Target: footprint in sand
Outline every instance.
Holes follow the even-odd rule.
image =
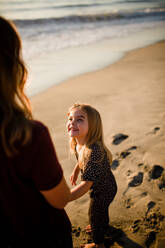
[[[131,208],[134,204],[134,203],[131,198],[129,198],[125,200],[124,203],[126,207],[127,208]]]
[[[158,185],[158,186],[160,190],[164,190],[165,188],[165,179],[161,181]]]
[[[149,214],[149,215],[139,219],[136,219],[131,227],[132,232],[134,232],[134,233],[140,230],[141,232],[145,230],[146,232],[150,231],[149,232],[146,239],[146,246],[149,247],[155,239],[155,234],[159,232],[161,230],[162,226],[162,222],[163,222],[165,218],[164,214],[163,216],[159,211],[157,211]],[[149,202],[148,205],[148,209],[151,208],[149,209],[153,208],[155,203],[153,202]]]
[[[139,163],[138,166],[138,167],[142,167],[144,164],[143,163]]]
[[[139,219],[138,219],[134,221],[132,226],[131,227],[132,232],[135,233],[139,231],[140,227],[141,220]]]
[[[154,201],[150,201],[147,205],[147,209],[148,208],[146,213],[145,216],[147,216],[149,212],[156,204]]]
[[[155,127],[152,131],[148,132],[147,135],[154,134],[156,134],[160,129],[160,127]]]
[[[120,133],[115,135],[114,134],[112,144],[117,145],[119,144],[129,137],[130,136]]]
[[[80,235],[81,229],[80,227],[72,227],[72,234],[73,234],[77,237],[81,236]]]
[[[111,168],[112,170],[116,170],[119,165],[119,160],[115,159],[112,161]]]
[[[154,180],[159,178],[159,176],[160,178],[162,174],[164,170],[164,168],[162,166],[158,165],[154,165],[150,171],[149,172],[149,181],[153,179]]]
[[[143,181],[143,173],[141,172],[139,172],[138,175],[134,176],[132,180],[129,182],[128,187],[136,187],[140,185]]]
[[[165,216],[163,215],[158,211],[154,212],[153,212],[144,217],[144,221],[143,219],[144,225],[146,230],[151,230],[158,233],[162,228],[162,223],[164,220]]]
[[[128,151],[132,150],[136,150],[137,148],[137,146],[133,146],[128,149],[126,150]]]
[[[131,152],[130,151],[138,149],[137,148],[137,146],[133,146],[120,153],[120,157],[122,158],[126,158],[127,156],[131,154]]]
[[[124,159],[125,158],[129,155],[131,154],[131,153],[127,151],[124,151],[120,153],[120,157]]]
[[[142,192],[140,196],[143,197],[145,197],[149,194],[147,192],[143,192],[143,194]]]
[[[124,192],[123,195],[125,195],[129,188],[132,187],[136,187],[142,184],[143,180],[143,174],[144,173],[140,172],[135,176],[134,176],[132,180],[128,183],[128,187],[127,188]]]
[[[127,176],[130,176],[132,172],[133,171],[129,170],[127,172]]]

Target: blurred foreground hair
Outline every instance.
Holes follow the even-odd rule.
[[[10,21],[0,16],[0,32],[1,36],[0,41],[0,131],[1,141],[2,147],[6,155],[10,157],[18,153],[18,144],[25,145],[30,140],[32,131],[31,124],[32,115],[30,106],[30,102],[24,93],[24,88],[27,78],[27,70],[25,66],[24,62],[22,58],[22,49],[21,40],[16,28],[14,24]]]

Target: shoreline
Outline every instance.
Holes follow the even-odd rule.
[[[153,46],[160,43],[165,42],[165,39],[163,39],[161,40],[152,42],[151,44],[146,44],[141,47],[138,47],[133,49],[129,51],[124,52],[118,56],[115,60],[106,64],[106,65],[96,69],[95,70],[87,71],[83,73],[78,74],[70,76],[70,77],[65,79],[61,81],[56,84],[54,84],[37,93],[33,94],[27,97],[32,100],[32,99],[41,95],[52,89],[53,89],[68,82],[72,81],[72,79],[83,76],[84,75],[90,74],[92,73],[96,73],[97,71],[101,71],[105,69],[110,67],[110,66],[114,65],[119,62],[123,59],[129,54],[133,52],[135,52],[141,49],[144,49],[148,47]],[[91,46],[94,44],[90,44]],[[81,48],[83,48],[82,46]],[[73,49],[75,49],[74,47]],[[80,50],[80,47],[79,48]]]
[[[165,74],[164,68],[165,62],[165,40],[157,43],[129,52],[121,59],[115,63],[100,70],[74,77],[50,88],[43,92],[30,98],[34,115],[34,117],[45,123],[49,128],[57,153],[60,162],[63,168],[66,179],[70,187],[69,177],[75,164],[75,158],[71,156],[69,159],[68,139],[65,126],[67,119],[67,109],[75,102],[85,102],[90,104],[98,109],[102,117],[104,130],[105,142],[112,152],[114,161],[117,161],[113,171],[118,183],[118,194],[110,207],[109,211],[111,223],[115,228],[123,230],[120,239],[110,247],[122,247],[118,244],[123,241],[125,245],[131,244],[129,248],[138,247],[145,247],[151,235],[155,237],[152,241],[149,247],[160,248],[165,244],[165,204],[163,200],[165,189],[165,175],[164,171],[157,179],[150,178],[151,172],[156,164],[165,170],[165,159],[164,155],[165,143],[165,116],[164,112],[165,106],[165,88],[164,84]],[[75,248],[79,247],[81,243],[87,241],[88,238],[83,230],[88,223],[88,215],[87,217],[89,199],[87,194],[81,198],[67,205],[66,210],[74,227],[73,239]],[[128,139],[116,146],[112,144],[113,136],[119,133],[128,134]],[[128,187],[130,181],[135,177],[142,174],[142,182],[138,185],[134,187]],[[127,154],[123,158],[122,154]],[[155,225],[153,217],[155,215]]]
[[[29,70],[29,78],[27,84],[26,92],[29,97],[43,92],[49,88],[62,83],[67,80],[69,80],[74,77],[81,76],[81,75],[103,69],[106,67],[115,63],[124,57],[128,52],[151,45],[160,41],[165,40],[165,35],[163,27],[158,27],[154,29],[147,29],[132,33],[127,36],[126,35],[120,38],[114,38],[106,40],[102,40],[87,44],[83,46],[78,46],[65,48],[62,50],[57,50],[50,53],[43,54],[40,56],[31,60],[27,61],[27,63]]]

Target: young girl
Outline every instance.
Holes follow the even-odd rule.
[[[76,183],[80,170],[81,172],[81,183],[73,188],[71,191],[71,201],[75,200],[83,195],[88,191],[90,191],[90,196],[89,219],[90,224],[87,229],[91,229],[92,238],[94,243],[90,244],[87,244],[81,247],[90,248],[95,247],[100,248],[104,248],[104,234],[107,227],[108,227],[109,221],[108,209],[110,204],[113,200],[117,192],[117,187],[116,182],[114,176],[111,171],[110,166],[112,160],[112,156],[110,152],[105,145],[103,140],[103,136],[102,123],[100,115],[97,110],[90,106],[85,104],[74,104],[69,110],[68,116],[67,129],[68,133],[70,137],[70,145],[71,151],[75,153],[78,162],[75,167],[71,176],[71,181],[72,185],[76,185]]]

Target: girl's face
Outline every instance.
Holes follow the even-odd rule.
[[[88,132],[88,121],[87,114],[81,110],[75,108],[69,113],[67,125],[67,130],[70,137],[75,138],[82,143],[84,142],[85,144],[85,139]]]

